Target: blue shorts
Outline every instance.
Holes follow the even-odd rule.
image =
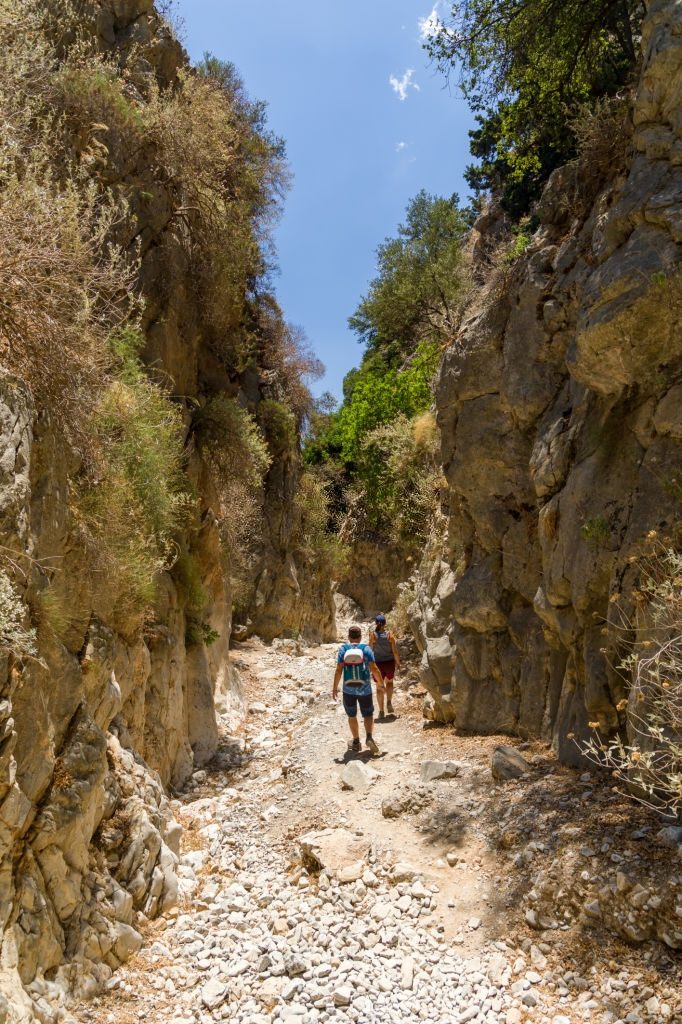
[[[374,709],[372,693],[362,695],[357,693],[350,693],[343,690],[343,703],[347,716],[353,718],[357,717],[357,708],[359,704],[361,716],[365,718],[373,717]]]

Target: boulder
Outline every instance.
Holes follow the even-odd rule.
[[[411,882],[415,880],[420,873],[414,866],[406,862],[397,862],[391,870],[391,875],[392,879],[395,883],[406,882]]]
[[[343,788],[362,792],[368,790],[378,777],[378,773],[370,766],[364,764],[360,761],[355,760],[348,763],[345,767],[341,777],[342,785]]]
[[[307,833],[299,839],[299,847],[303,862],[310,870],[317,871],[324,869],[338,877],[340,872],[358,864],[360,877],[365,868],[370,844],[368,840],[345,829],[339,828]]]
[[[461,767],[459,763],[452,761],[438,762],[440,761],[424,761],[421,766],[421,782],[426,783],[440,779],[449,779],[457,777],[460,773]]]
[[[678,851],[682,854],[682,827],[676,826],[667,826],[658,832],[657,837],[661,843],[670,848]]]
[[[531,766],[515,748],[510,746],[497,746],[493,752],[491,760],[492,777],[499,781],[504,781],[521,777],[529,771]]]

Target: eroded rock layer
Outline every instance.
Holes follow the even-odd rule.
[[[551,739],[563,758],[573,760],[592,720],[608,731],[619,723],[615,706],[623,696],[622,681],[613,665],[617,631],[609,620],[609,598],[617,592],[625,602],[633,578],[629,558],[639,555],[648,531],[670,532],[679,516],[680,440],[682,436],[681,334],[682,183],[682,3],[661,0],[650,5],[643,32],[643,64],[632,113],[632,150],[621,171],[616,166],[594,190],[593,168],[579,162],[553,173],[537,210],[540,223],[523,258],[492,278],[445,355],[436,395],[445,469],[450,491],[449,539],[411,611],[423,654],[423,679],[431,693],[430,714],[466,729],[540,736]],[[474,249],[485,249],[485,233],[496,229],[490,213],[481,220]]]

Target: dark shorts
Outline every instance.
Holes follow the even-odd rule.
[[[393,680],[395,675],[396,665],[394,658],[388,661],[377,662],[377,666],[383,677],[388,680]]]
[[[373,698],[371,693],[365,695],[361,695],[357,693],[343,691],[343,700],[344,708],[348,717],[357,717],[357,708],[359,704],[361,716],[365,718],[373,717],[374,711]]]

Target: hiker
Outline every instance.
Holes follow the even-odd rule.
[[[380,613],[375,616],[375,629],[370,632],[369,643],[372,648],[377,667],[382,677],[381,685],[377,684],[377,698],[379,706],[379,719],[384,719],[384,702],[386,698],[386,710],[390,716],[394,713],[392,701],[395,673],[400,667],[400,657],[394,636],[386,627],[386,616]]]
[[[349,642],[341,645],[338,652],[332,692],[332,697],[337,699],[339,684],[343,675],[343,702],[352,738],[349,744],[349,749],[358,753],[361,749],[357,714],[359,706],[364,725],[366,746],[374,756],[379,754],[379,749],[372,735],[374,708],[372,693],[371,676],[375,679],[378,688],[382,681],[382,677],[376,665],[371,647],[362,643],[362,631],[360,626],[354,625],[349,628],[348,635]]]

